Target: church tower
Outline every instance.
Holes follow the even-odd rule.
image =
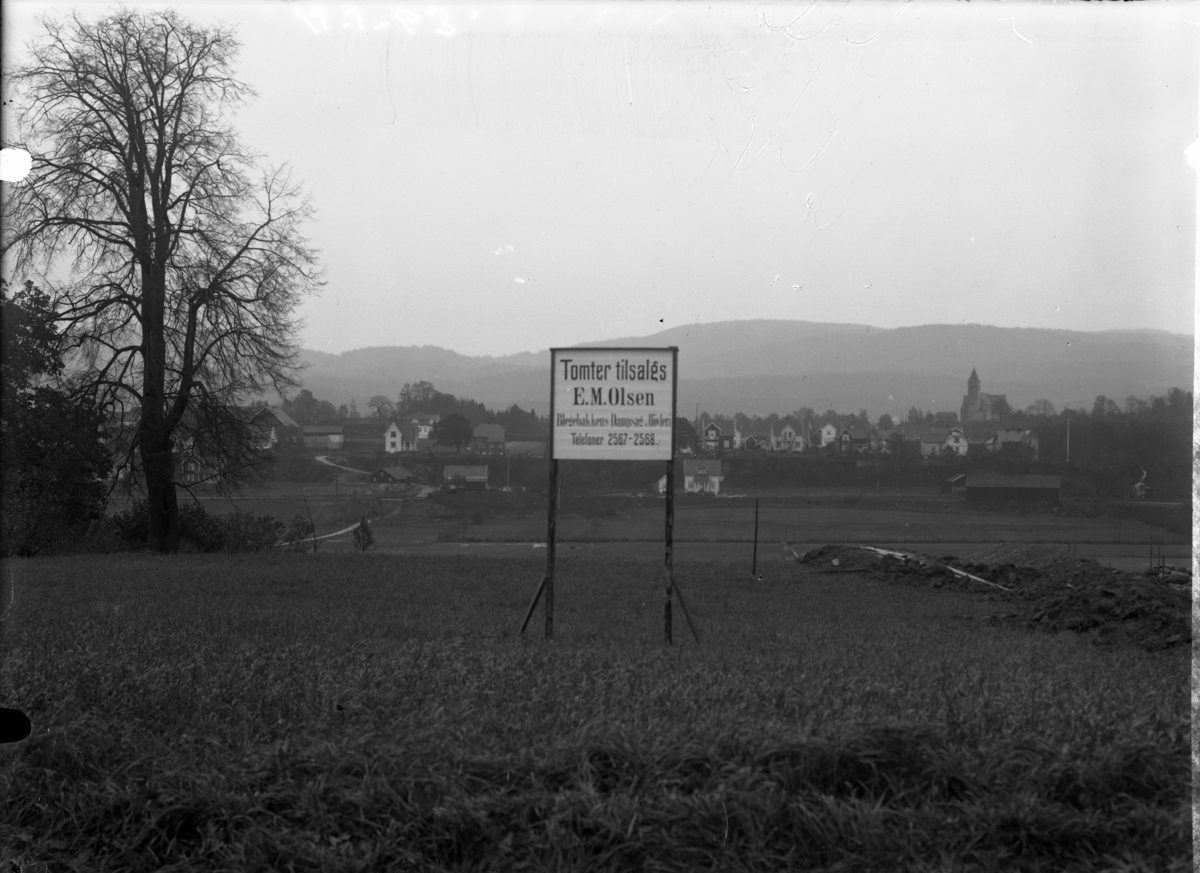
[[[980,380],[974,367],[973,368],[968,381],[968,397],[975,398],[979,396]]]

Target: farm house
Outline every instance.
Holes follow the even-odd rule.
[[[380,486],[389,491],[393,486],[405,486],[411,477],[411,473],[402,466],[391,466],[380,468],[370,475],[372,490]]]
[[[1061,475],[1014,475],[992,474],[969,474],[966,479],[966,497],[969,502],[994,501],[1059,502],[1061,491]]]

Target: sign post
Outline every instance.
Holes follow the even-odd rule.
[[[673,576],[673,472],[678,348],[551,348],[550,481],[546,572],[520,629],[523,634],[541,596],[545,593],[545,637],[553,637],[553,584],[559,459],[666,461],[666,596],[664,624],[666,643],[671,643],[671,595],[675,592],[694,635],[699,640]]]

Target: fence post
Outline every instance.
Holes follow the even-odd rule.
[[[553,459],[550,463],[547,554],[547,561],[545,577],[545,613],[544,636],[547,640],[552,639],[553,633],[554,569],[555,560],[556,520],[559,486],[559,460]]]
[[[752,577],[757,577],[756,565],[757,561],[757,551],[759,524],[759,502],[756,497],[755,506],[754,537],[752,564]]]
[[[673,455],[666,463],[665,518],[665,557],[666,581],[664,607],[664,641],[666,645],[672,645],[672,603],[673,573],[673,540],[674,488],[674,460]]]

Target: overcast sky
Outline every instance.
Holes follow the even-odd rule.
[[[1197,137],[1199,11],[1192,5],[854,3],[677,3],[524,5],[178,4],[191,19],[235,24],[243,44],[237,72],[259,95],[236,116],[244,142],[276,163],[289,161],[319,209],[310,231],[326,269],[326,290],[303,306],[305,346],[333,352],[373,345],[438,345],[469,354],[501,354],[635,335],[685,323],[757,318],[863,323],[887,328],[936,322],[1094,330],[1141,327],[1194,332],[1196,177],[1185,152]],[[6,48],[35,36],[34,13],[70,9],[70,4],[7,4]]]

